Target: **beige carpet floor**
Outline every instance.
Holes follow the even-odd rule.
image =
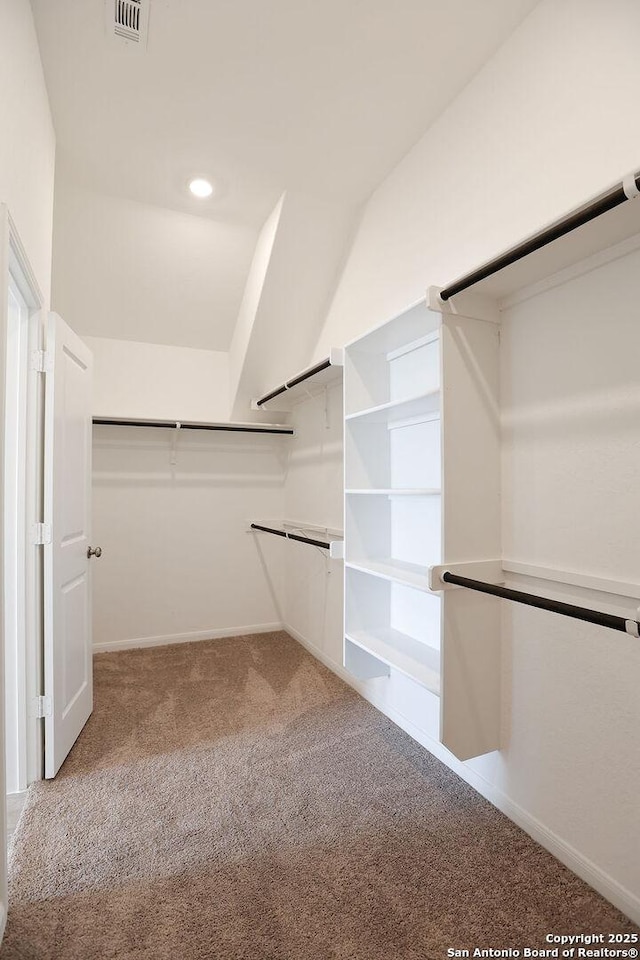
[[[56,780],[32,787],[14,837],[10,874],[10,911],[1,958],[157,960],[329,960],[445,960],[447,947],[545,947],[545,933],[636,932],[636,927],[283,633],[99,655],[95,663],[95,711]]]

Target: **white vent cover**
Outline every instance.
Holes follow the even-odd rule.
[[[146,47],[147,37],[149,0],[106,0],[106,24],[108,35]]]

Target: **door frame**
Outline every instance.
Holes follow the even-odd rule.
[[[6,661],[5,644],[12,644],[11,650],[17,694],[10,721],[16,735],[12,791],[21,792],[31,783],[44,777],[43,721],[38,718],[40,698],[43,688],[43,571],[42,547],[35,543],[34,531],[42,517],[43,495],[42,485],[43,447],[44,380],[33,361],[36,356],[43,356],[44,330],[44,300],[20,237],[6,205],[0,205],[0,275],[1,345],[0,365],[1,423],[5,424],[8,299],[10,278],[17,287],[28,308],[28,317],[21,332],[25,339],[25,347],[21,360],[27,367],[20,372],[24,387],[24,405],[19,444],[23,458],[24,491],[17,531],[17,546],[21,561],[16,571],[18,618],[24,626],[24,644],[19,636],[5,637],[2,621],[2,656],[3,678]],[[2,744],[6,749],[4,725],[6,721],[4,703],[5,689],[2,682]],[[15,455],[16,451],[5,449],[3,440],[2,457],[2,488],[5,480],[4,464],[6,455]],[[7,558],[2,559],[2,590],[6,589],[5,566]],[[3,764],[3,802],[7,787],[6,768]],[[0,549],[4,552],[4,526],[3,522]],[[4,512],[4,488],[0,506]]]

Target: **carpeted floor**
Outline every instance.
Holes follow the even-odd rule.
[[[448,947],[545,947],[546,933],[637,932],[637,928],[283,633],[98,655],[95,664],[95,711],[56,780],[32,787],[15,835],[10,872],[10,911],[1,960],[51,958],[141,960],[445,960]]]

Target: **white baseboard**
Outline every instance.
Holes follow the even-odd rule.
[[[220,639],[228,637],[239,636],[280,631],[284,629],[282,622],[222,628],[179,634],[127,639],[94,644],[92,652],[97,653],[191,642],[212,639]]]
[[[11,801],[13,803],[23,803],[27,798],[27,790],[16,790],[7,794],[7,802]]]
[[[285,623],[283,628],[317,659],[338,676],[448,767],[509,818],[538,843],[634,922],[640,925],[640,898],[622,885],[510,798],[501,790],[453,756],[440,742],[433,739],[400,713],[377,700],[367,689],[365,684],[355,678],[343,667],[332,660],[291,626]]]

